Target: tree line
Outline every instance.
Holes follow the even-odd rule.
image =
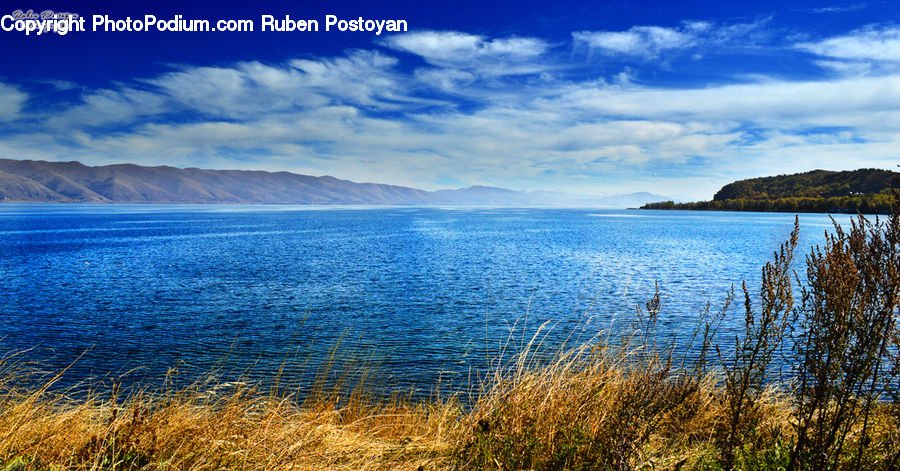
[[[802,212],[835,213],[890,214],[892,196],[888,194],[875,194],[873,195],[855,195],[824,197],[785,197],[770,199],[758,199],[740,198],[684,203],[676,203],[669,201],[645,204],[641,209],[711,210],[732,211]]]

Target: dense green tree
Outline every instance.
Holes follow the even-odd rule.
[[[799,174],[741,180],[726,185],[714,196],[713,200],[687,203],[676,203],[669,201],[644,205],[641,209],[721,210],[732,211],[811,212],[882,214],[889,214],[892,189],[900,186],[900,173],[877,169],[862,169],[851,171],[837,172],[818,170]]]

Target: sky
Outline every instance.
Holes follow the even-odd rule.
[[[87,30],[63,35],[0,31],[0,158],[82,162],[89,165],[128,163],[185,167],[287,171],[435,190],[479,185],[603,195],[647,191],[681,200],[708,200],[721,186],[737,179],[822,169],[843,170],[867,167],[896,169],[900,160],[900,8],[890,2],[793,2],[482,1],[426,2],[409,2],[177,2],[20,2],[0,7],[0,16],[19,10],[66,12],[86,17]],[[93,15],[107,15],[111,20],[142,19],[151,14],[158,19],[252,20],[255,31],[92,31]],[[324,30],[327,14],[342,20],[406,20],[407,32]],[[317,20],[319,31],[261,31],[262,15]]]

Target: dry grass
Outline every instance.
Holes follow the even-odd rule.
[[[349,390],[344,377],[327,389],[321,382],[304,401],[291,394],[263,393],[241,383],[197,386],[158,394],[137,392],[121,398],[115,388],[76,399],[49,389],[55,379],[38,389],[20,389],[24,368],[6,360],[0,367],[0,465],[8,469],[170,469],[174,470],[243,469],[612,469],[696,467],[712,455],[716,428],[725,415],[720,380],[715,374],[692,375],[679,372],[652,347],[592,343],[557,354],[552,362],[539,364],[536,346],[529,344],[513,361],[486,379],[472,407],[464,408],[451,399],[417,403],[404,399],[374,400],[361,379]],[[776,423],[784,423],[785,403],[773,396],[764,415]]]
[[[0,364],[0,414],[0,469],[82,470],[331,469],[720,469],[717,450],[729,416],[721,373],[702,373],[675,365],[669,350],[632,338],[622,342],[595,341],[556,355],[554,361],[541,363],[534,354],[539,348],[529,345],[513,361],[484,380],[481,394],[469,408],[452,400],[417,403],[403,399],[375,400],[360,383],[342,398],[343,387],[317,389],[302,402],[297,396],[261,392],[242,384],[201,386],[153,395],[139,392],[120,398],[115,390],[79,399],[46,389],[20,389],[22,367]],[[734,466],[741,469],[777,469],[785,461],[793,437],[790,398],[769,389],[754,408],[756,430],[744,438]],[[896,442],[888,414],[877,414],[879,448],[888,454]]]
[[[14,357],[0,358],[0,470],[216,470],[392,469],[589,470],[787,469],[797,436],[797,416],[792,387],[764,388],[743,413],[741,433],[735,437],[727,377],[720,364],[710,371],[676,356],[670,342],[659,344],[653,329],[659,306],[656,296],[624,331],[632,334],[601,334],[575,347],[548,354],[541,344],[542,329],[505,364],[500,364],[474,388],[479,392],[462,406],[456,397],[419,402],[400,396],[385,398],[372,394],[372,369],[335,367],[334,354],[306,396],[282,392],[277,386],[266,391],[244,383],[217,383],[209,380],[184,389],[120,394],[117,387],[73,396],[52,387],[63,371],[39,388],[26,387],[28,366],[15,363]],[[860,469],[851,463],[866,463],[879,469],[891,467],[900,445],[899,405],[885,402],[873,408],[867,430],[854,422],[846,435],[847,450],[867,450],[863,461],[848,452],[834,469]],[[710,350],[709,338],[703,335],[700,348]],[[335,374],[334,370],[354,371],[357,377]]]
[[[528,347],[505,368],[499,369],[484,385],[482,395],[465,417],[451,461],[452,467],[460,469],[682,469],[715,468],[717,440],[728,415],[721,372],[703,372],[676,362],[671,348],[656,345],[651,334],[652,326],[643,323],[634,335],[615,340],[601,336],[579,347],[558,353],[552,362],[541,365]],[[762,423],[786,424],[790,411],[787,399],[773,390],[768,390],[758,411]]]
[[[75,470],[148,469],[193,470],[222,469],[432,469],[441,464],[451,446],[459,408],[451,402],[415,403],[399,400],[366,400],[361,386],[341,398],[343,388],[319,389],[302,402],[295,396],[262,393],[242,383],[221,384],[214,387],[200,386],[157,394],[137,392],[121,398],[115,389],[75,400],[60,392],[18,389],[20,367],[4,364],[5,380],[0,386],[0,469],[71,469]]]

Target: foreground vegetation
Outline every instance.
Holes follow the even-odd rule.
[[[475,398],[438,398],[422,403],[397,398],[386,400],[373,396],[364,376],[353,385],[320,383],[306,396],[257,390],[244,384],[199,385],[182,390],[119,395],[116,389],[75,399],[51,390],[53,379],[40,389],[22,388],[24,368],[8,356],[0,369],[0,464],[5,469],[146,470],[255,469],[713,469],[897,469],[900,464],[900,398],[897,393],[898,359],[897,301],[900,290],[900,218],[877,222],[859,217],[847,232],[837,226],[824,246],[809,253],[802,284],[792,274],[798,228],[762,272],[758,298],[746,286],[700,313],[689,354],[676,353],[673,340],[655,330],[662,306],[658,293],[620,331],[599,333],[591,342],[557,352],[550,360],[541,355],[541,333],[517,346],[518,354],[484,379]],[[736,310],[742,311],[743,332],[719,342],[718,325]],[[779,372],[780,364],[793,365],[790,372]]]

